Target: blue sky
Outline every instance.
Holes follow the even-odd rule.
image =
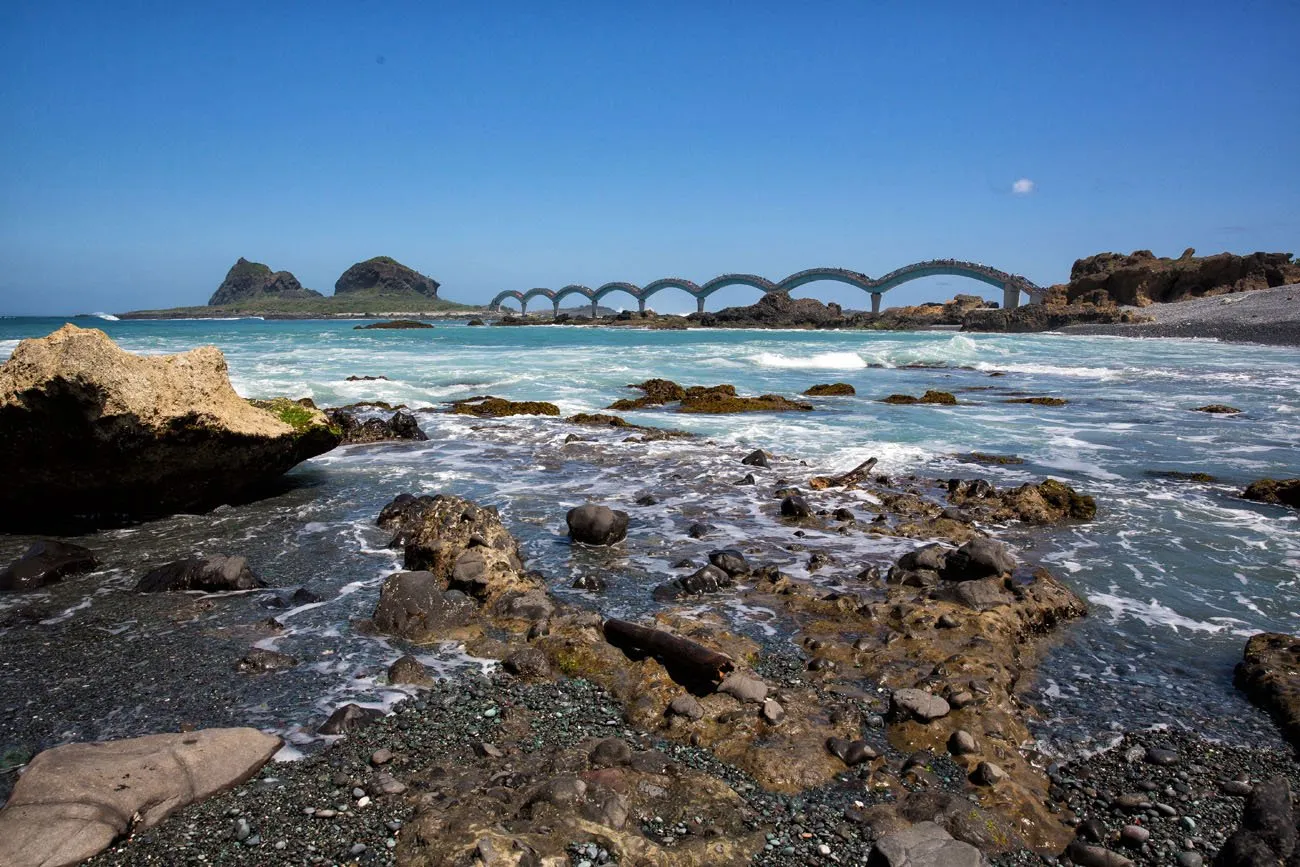
[[[1294,2],[1080,3],[661,2],[651,3],[231,2],[13,2],[0,6],[0,313],[62,313],[204,303],[238,255],[294,272],[305,285],[329,294],[338,275],[356,260],[388,254],[438,279],[451,299],[484,302],[499,290],[680,275],[701,281],[724,271],[746,271],[777,278],[813,265],[843,266],[878,275],[920,258],[949,257],[982,260],[1046,284],[1065,280],[1073,259],[1104,250],[1300,250],[1300,5]],[[983,287],[949,278],[913,283],[886,298],[899,304]],[[855,291],[821,285],[804,293],[863,304]],[[758,296],[739,289],[718,303],[748,303]]]

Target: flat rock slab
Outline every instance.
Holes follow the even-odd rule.
[[[982,867],[987,863],[978,848],[957,840],[936,823],[926,821],[916,824],[904,830],[889,834],[878,840],[868,862],[871,867]]]
[[[76,743],[52,748],[36,756],[18,782],[6,807],[0,811],[0,863],[9,867],[58,867],[75,864],[101,851],[130,829],[153,827],[176,810],[251,778],[281,746],[281,739],[251,728],[230,728],[155,735],[110,742]]]

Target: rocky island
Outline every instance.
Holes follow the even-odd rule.
[[[334,296],[327,296],[302,286],[289,271],[272,272],[268,266],[241,258],[232,267],[206,306],[134,311],[120,314],[121,319],[156,319],[254,317],[279,319],[358,318],[440,315],[458,317],[472,316],[483,308],[445,300],[438,295],[439,282],[389,257],[379,256],[352,265],[336,280]]]

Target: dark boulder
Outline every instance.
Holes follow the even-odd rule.
[[[724,549],[712,552],[708,555],[710,563],[732,577],[747,575],[753,570],[742,553],[734,549]]]
[[[249,590],[265,587],[265,583],[253,573],[244,557],[236,556],[214,555],[204,558],[194,557],[166,564],[149,571],[139,580],[135,588],[137,592],[153,593],[158,592],[194,591],[216,592]]]
[[[356,731],[381,719],[387,714],[381,709],[363,707],[350,703],[336,709],[327,720],[317,730],[320,735],[341,735]]]
[[[375,418],[363,420],[351,411],[340,409],[327,411],[327,418],[342,432],[342,444],[347,445],[391,441],[426,441],[428,438],[420,428],[417,420],[411,413],[400,410],[387,419]]]
[[[806,396],[851,396],[856,394],[856,390],[851,384],[845,383],[832,383],[828,384],[820,384],[812,386],[802,393]]]
[[[812,511],[805,499],[801,496],[792,494],[784,497],[780,505],[780,512],[783,517],[801,519],[811,517]]]
[[[603,546],[616,544],[626,538],[628,527],[628,514],[622,511],[612,510],[602,505],[588,504],[570,510],[566,517],[570,537],[573,541],[588,545]]]
[[[19,591],[35,589],[60,580],[69,575],[84,573],[94,569],[100,564],[93,552],[79,545],[51,540],[44,540],[33,543],[22,556],[0,573],[0,591]]]
[[[379,600],[372,618],[376,628],[383,633],[395,635],[417,644],[440,640],[451,636],[456,630],[469,624],[475,614],[475,607],[471,599],[462,592],[455,590],[444,590],[435,576],[427,571],[398,572],[385,579],[381,588]]]
[[[1300,752],[1300,637],[1279,633],[1260,633],[1251,637],[1247,642],[1242,660],[1235,668],[1234,683],[1255,704],[1270,712],[1276,720],[1285,738]]]
[[[766,452],[761,449],[757,449],[752,452],[742,459],[741,463],[744,465],[761,467],[766,468],[770,467],[769,458]]]
[[[723,570],[713,565],[706,565],[690,575],[673,579],[656,588],[653,595],[659,601],[669,601],[686,596],[692,596],[716,592],[735,585],[734,579]]]
[[[967,581],[1010,573],[1016,568],[1016,561],[1005,544],[989,538],[976,538],[966,543],[946,556],[941,572],[942,577],[951,581]]]

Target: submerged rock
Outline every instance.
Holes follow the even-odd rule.
[[[265,583],[253,573],[244,556],[213,555],[205,558],[194,557],[166,564],[149,571],[138,582],[134,590],[145,593],[189,591],[199,590],[208,592],[240,591],[266,587]]]
[[[1240,495],[1245,499],[1272,504],[1289,506],[1300,509],[1300,478],[1290,479],[1276,479],[1266,478],[1251,483]]]
[[[248,780],[283,744],[279,738],[251,728],[229,728],[153,735],[118,741],[68,744],[44,751],[29,764],[0,815],[0,863],[12,867],[56,867],[75,864],[93,856],[128,831],[151,829],[177,810]]]
[[[491,396],[481,396],[453,402],[451,411],[455,414],[471,415],[490,418],[520,415],[535,415],[560,416],[560,410],[555,404],[541,401],[513,401]]]
[[[51,540],[34,542],[23,555],[0,573],[0,591],[20,591],[34,589],[56,582],[67,576],[91,571],[100,564],[92,551],[79,545]]]
[[[956,405],[958,402],[955,396],[948,392],[933,390],[927,390],[922,397],[918,397],[902,394],[892,394],[880,400],[884,403],[899,405],[928,404],[943,405]]]
[[[1200,407],[1196,407],[1194,411],[1212,414],[1236,414],[1241,412],[1241,410],[1226,404],[1211,404]]]
[[[802,393],[806,396],[851,396],[856,394],[855,388],[849,383],[842,383],[820,384],[812,386]]]
[[[300,462],[337,446],[340,436],[319,411],[286,400],[255,406],[238,396],[229,383],[225,359],[215,347],[203,347],[176,355],[138,356],[120,349],[101,331],[68,324],[46,338],[23,340],[0,370],[0,498],[0,528],[58,526],[82,520],[109,523],[205,509],[249,495]]]
[[[416,320],[390,320],[354,326],[354,330],[392,330],[415,329],[429,329],[434,327],[432,324]]]

